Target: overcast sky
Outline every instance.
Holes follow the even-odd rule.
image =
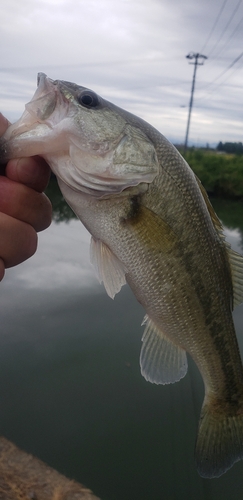
[[[184,142],[194,66],[184,57],[191,52],[203,54],[208,57],[203,66],[198,66],[189,141],[195,144],[214,145],[220,141],[242,141],[243,20],[243,0],[43,0],[2,0],[0,10],[1,43],[0,48],[1,65],[0,96],[0,109],[13,122],[23,113],[24,104],[30,100],[35,90],[37,72],[42,71],[52,78],[68,80],[93,89],[107,99],[147,120],[174,142]]]

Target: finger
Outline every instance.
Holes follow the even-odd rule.
[[[9,123],[7,119],[0,113],[0,137],[4,134],[9,125]],[[0,175],[5,175],[5,169],[6,165],[2,164],[4,165],[0,165]]]
[[[1,233],[0,252],[0,264],[2,259],[5,268],[14,266],[22,262],[30,257],[35,253],[37,246],[37,235],[33,227],[26,223],[15,219],[5,214],[0,213],[0,229]]]
[[[2,114],[1,112],[0,115],[0,136],[3,135],[10,124],[7,119],[8,118],[5,118]]]
[[[44,191],[49,181],[50,177],[50,168],[43,158],[36,156],[32,157],[15,159],[9,161],[6,167],[5,175],[10,179],[17,182],[25,184],[27,186],[40,192]]]
[[[0,280],[1,282],[4,276],[5,272],[5,270],[4,261],[0,258]]]
[[[10,180],[4,176],[0,176],[0,211],[12,217],[31,225],[38,232],[47,228],[51,223],[52,213],[52,209],[50,201],[45,194],[37,192],[34,190],[24,185]]]

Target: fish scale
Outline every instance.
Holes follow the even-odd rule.
[[[126,281],[146,311],[140,358],[141,371],[146,380],[158,384],[174,383],[185,376],[187,371],[186,352],[191,355],[200,370],[205,385],[205,396],[200,417],[195,453],[196,466],[200,475],[209,478],[218,477],[243,457],[243,371],[232,316],[232,306],[243,302],[243,257],[231,250],[225,240],[221,224],[214,211],[200,182],[176,149],[155,129],[143,120],[103,99],[90,89],[64,81],[51,79],[40,72],[36,92],[20,119],[8,128],[0,143],[0,157],[3,162],[19,156],[41,155],[47,161],[55,174],[64,197],[91,235],[91,260],[110,297],[114,297]]]

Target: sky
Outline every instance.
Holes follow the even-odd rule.
[[[205,63],[197,66],[194,97],[189,136],[189,144],[215,147],[219,141],[242,142],[242,100],[243,54],[242,34],[243,30],[243,0],[62,0],[2,0],[0,7],[0,73],[0,110],[12,121],[17,120],[24,110],[24,106],[34,95],[37,72],[43,72],[53,79],[67,80],[90,88],[108,100],[148,121],[174,143],[184,143],[187,123],[194,65],[195,59],[185,58],[189,54],[202,54],[209,59],[198,58]]]

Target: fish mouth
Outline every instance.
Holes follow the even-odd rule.
[[[68,104],[68,100],[60,90],[60,81],[54,81],[45,74],[40,72],[37,76],[37,89],[32,99],[25,106],[25,111],[17,122],[9,126],[5,133],[0,140],[0,163],[5,163],[12,158],[25,157],[36,155],[42,155],[53,151],[53,130],[55,126],[66,113],[66,109]],[[59,108],[60,112],[54,112],[58,110]]]
[[[47,76],[46,74],[42,72],[38,72],[37,75],[37,87],[40,87],[41,85],[45,85],[47,80],[52,83],[55,81],[48,77]]]

